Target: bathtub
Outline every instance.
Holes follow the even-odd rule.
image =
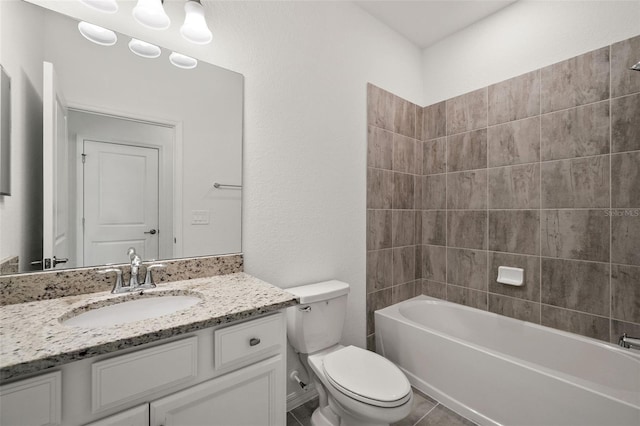
[[[419,296],[375,312],[376,345],[379,353],[395,363],[404,371],[413,386],[462,415],[482,425],[592,425],[597,426],[640,425],[640,355],[631,350],[577,335],[424,296]]]

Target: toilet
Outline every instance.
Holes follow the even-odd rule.
[[[314,411],[311,421],[314,426],[333,426],[388,425],[404,418],[411,413],[413,394],[409,381],[396,365],[378,354],[353,346],[343,346],[339,344],[346,314],[349,284],[334,280],[285,289],[299,298],[301,304],[287,309],[287,333],[289,342],[313,373],[312,377],[320,397],[319,407]]]

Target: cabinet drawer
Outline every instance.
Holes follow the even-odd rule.
[[[92,365],[92,412],[95,413],[127,403],[155,392],[171,388],[176,385],[188,382],[196,378],[197,374],[197,336],[188,338],[123,355],[97,362]]]
[[[284,330],[283,315],[277,314],[217,330],[214,333],[215,355],[215,369],[222,369],[245,364],[249,361],[254,362],[278,349],[282,342]]]
[[[0,425],[22,426],[57,425],[61,424],[61,371],[47,374],[1,386],[0,391]]]
[[[102,419],[86,425],[84,426],[148,426],[149,422],[149,404],[147,403]]]

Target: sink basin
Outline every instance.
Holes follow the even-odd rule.
[[[200,298],[193,296],[181,296],[171,295],[173,296],[151,297],[127,301],[89,310],[61,321],[63,325],[75,327],[107,327],[155,318],[174,313],[188,308],[200,302]]]

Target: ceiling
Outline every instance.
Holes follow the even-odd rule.
[[[377,1],[355,1],[357,5],[400,34],[421,48],[425,48],[450,35],[482,19],[515,2],[517,0],[416,0],[412,1],[396,0],[379,0]]]

